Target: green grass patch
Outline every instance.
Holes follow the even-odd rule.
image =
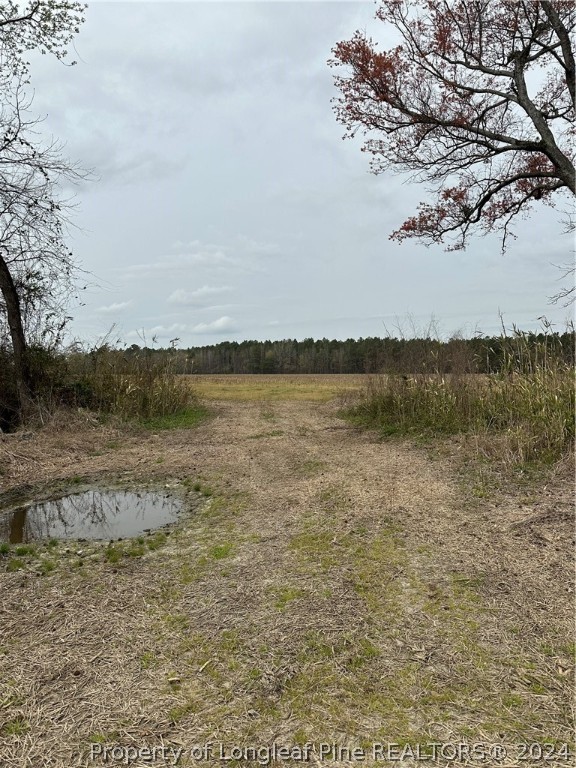
[[[143,670],[154,668],[158,666],[158,660],[155,654],[149,651],[145,651],[140,658],[140,668]]]
[[[38,569],[42,575],[46,575],[54,571],[56,567],[56,563],[52,560],[46,559],[42,559],[39,564]]]
[[[226,542],[212,546],[208,551],[208,555],[211,559],[215,560],[219,560],[224,559],[230,557],[233,553],[234,549],[234,545],[230,542]]]
[[[11,720],[10,720],[3,725],[0,731],[1,734],[6,737],[13,736],[24,736],[30,729],[30,724],[24,717],[19,716]]]
[[[148,430],[155,431],[174,429],[188,429],[193,428],[204,422],[210,415],[208,409],[203,406],[198,404],[193,407],[189,407],[180,412],[174,413],[170,413],[160,416],[153,416],[142,421],[143,426]]]
[[[32,545],[19,545],[14,548],[14,552],[18,557],[32,556],[36,554],[36,547]]]
[[[294,535],[290,541],[289,548],[297,553],[303,561],[307,563],[314,570],[327,571],[331,568],[337,566],[341,560],[341,551],[333,545],[333,534],[329,531],[316,529],[308,523],[300,533]]]
[[[307,594],[305,590],[297,587],[292,587],[287,586],[283,587],[273,587],[269,590],[274,599],[274,606],[279,610],[284,610],[289,603],[300,598],[301,598]]]
[[[147,548],[151,551],[155,551],[164,545],[167,541],[167,537],[165,533],[161,532],[157,532],[149,536],[145,541]]]
[[[104,552],[104,556],[107,562],[113,564],[117,564],[122,560],[124,553],[123,548],[113,545],[109,545]]]
[[[319,473],[327,468],[327,463],[321,460],[315,459],[311,459],[298,464],[295,468],[296,472],[302,476],[307,477],[311,477]]]
[[[285,431],[278,429],[272,430],[268,432],[264,432],[251,435],[248,436],[247,439],[260,439],[279,436],[283,435]]]
[[[147,550],[145,546],[137,542],[133,542],[124,547],[124,552],[125,556],[130,557],[142,557]]]
[[[214,399],[257,401],[258,400],[267,402],[301,400],[321,402],[329,401],[344,391],[352,391],[361,386],[365,379],[364,375],[345,375],[331,374],[309,375],[291,375],[228,374],[224,375],[196,375],[189,378],[199,396]]]

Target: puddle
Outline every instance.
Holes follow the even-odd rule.
[[[54,539],[115,539],[136,536],[145,532],[177,521],[182,504],[178,500],[159,493],[103,490],[93,490],[57,499],[29,505],[24,505],[6,512],[0,512],[0,541],[18,543]]]

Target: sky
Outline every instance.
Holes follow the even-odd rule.
[[[88,6],[85,22],[71,52],[78,64],[70,68],[48,56],[32,58],[33,110],[44,119],[42,131],[65,142],[65,155],[92,172],[92,180],[78,185],[70,243],[83,274],[82,306],[73,306],[69,335],[91,346],[107,335],[128,344],[190,347],[230,340],[323,337],[341,339],[426,332],[432,322],[441,335],[498,332],[501,320],[527,330],[539,329],[543,314],[561,330],[571,311],[548,301],[562,286],[558,264],[570,263],[574,246],[557,211],[541,207],[516,227],[517,238],[502,255],[498,235],[474,239],[465,251],[446,253],[441,246],[391,242],[389,237],[428,195],[426,189],[403,176],[371,173],[360,140],[342,140],[344,129],[335,118],[330,100],[338,95],[328,63],[332,47],[361,27],[386,44],[384,25],[374,20],[373,2],[95,2]]]

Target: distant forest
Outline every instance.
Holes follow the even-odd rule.
[[[183,349],[151,349],[134,345],[122,351],[127,356],[145,354],[156,361],[170,359],[171,369],[176,373],[199,374],[322,374],[403,373],[497,373],[512,370],[529,371],[554,359],[574,365],[575,334],[571,332],[562,333],[524,333],[505,336],[464,339],[456,338],[444,341],[427,338],[423,339],[372,338],[340,340],[315,339],[271,341],[226,341],[213,345]]]

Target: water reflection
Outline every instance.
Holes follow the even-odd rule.
[[[176,521],[181,505],[177,500],[158,493],[148,492],[137,493],[128,491],[92,490],[59,499],[21,507],[0,514],[0,540],[19,543],[45,539],[111,539],[134,536],[154,528]]]

